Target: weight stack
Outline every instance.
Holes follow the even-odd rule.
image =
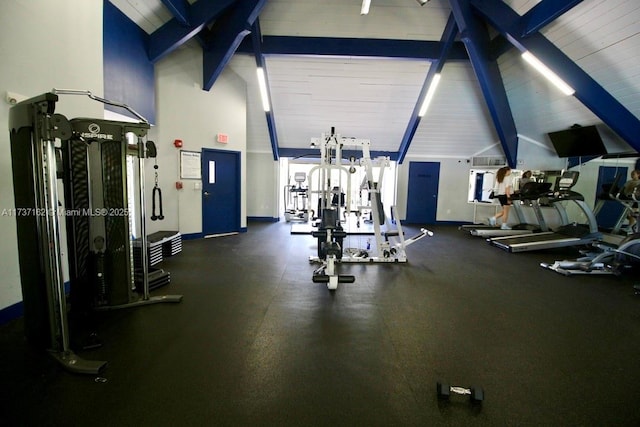
[[[162,248],[164,257],[168,257],[176,255],[182,251],[182,241],[181,236],[178,232],[178,234],[163,243]]]
[[[160,244],[162,247],[162,253],[163,257],[169,257],[177,254],[182,251],[182,240],[180,232],[176,231],[159,231],[149,235],[147,240],[151,243]]]
[[[148,242],[147,248],[147,252],[148,262],[149,266],[153,266],[163,261],[163,254],[162,245],[156,243]],[[142,257],[141,250],[142,250],[140,242],[137,239],[134,243],[134,266],[136,270],[142,268]]]
[[[149,290],[153,290],[160,287],[170,284],[170,273],[162,269],[156,268],[150,268],[148,278],[149,286]],[[135,275],[135,283],[136,291],[142,293],[143,291],[142,274],[142,270],[136,270]]]

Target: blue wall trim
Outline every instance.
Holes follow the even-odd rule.
[[[146,33],[108,1],[104,0],[103,25],[103,46],[104,98],[127,105],[144,117],[151,123],[155,123],[155,83],[154,66],[147,56],[149,37]],[[124,109],[112,106],[105,105],[105,109],[137,119],[137,118]]]
[[[280,221],[280,217],[273,217],[253,216],[248,216],[246,221],[266,222],[270,222],[275,223]]]
[[[12,305],[1,309],[0,310],[0,325],[2,325],[19,318],[24,315],[24,305],[22,300]],[[64,283],[65,294],[66,292],[67,296],[70,292],[70,282],[68,281]]]
[[[204,237],[204,234],[200,232],[201,233],[194,233],[182,234],[182,239],[185,240],[195,240],[200,239]]]
[[[0,311],[0,325],[3,325],[11,321],[19,318],[23,316],[23,301],[16,303],[1,310]]]

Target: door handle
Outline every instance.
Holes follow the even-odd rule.
[[[205,192],[203,193],[205,197],[207,197],[211,194],[207,191],[203,191]]]

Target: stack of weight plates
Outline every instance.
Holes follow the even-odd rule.
[[[165,240],[163,244],[163,257],[169,257],[177,254],[182,251],[182,241],[180,233],[176,233],[176,234],[168,238],[168,240]]]
[[[163,251],[162,244],[155,243],[148,240],[147,243],[147,249],[148,265],[152,266],[162,262],[163,258]],[[141,249],[141,245],[140,240],[136,239],[133,244],[133,248],[134,264],[135,268],[141,268],[142,264],[141,257],[142,259]]]
[[[166,285],[170,283],[170,273],[162,269],[155,268],[151,268],[148,275],[149,291]],[[142,274],[142,270],[136,270],[135,281],[136,291],[143,292]]]

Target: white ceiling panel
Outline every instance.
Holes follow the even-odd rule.
[[[432,0],[424,6],[420,6],[415,0],[373,0],[368,15],[360,15],[362,0],[269,0],[260,16],[261,30],[264,35],[285,35],[327,37],[343,37],[418,40],[439,40],[450,12],[448,0]]]
[[[421,120],[407,155],[416,156],[427,156],[468,157],[483,150],[499,141],[495,131],[481,91],[474,73],[469,63],[451,63],[445,65],[441,73],[442,77],[434,97],[425,115]]]
[[[172,18],[171,14],[164,6],[160,0],[110,0],[111,3],[127,16],[148,34],[153,32]]]
[[[273,107],[280,146],[288,148],[307,148],[312,137],[317,137],[335,127],[337,132],[345,136],[371,139],[373,150],[397,151],[399,145],[425,79],[430,63],[426,61],[352,58],[329,58],[286,56],[271,56],[266,59]]]

